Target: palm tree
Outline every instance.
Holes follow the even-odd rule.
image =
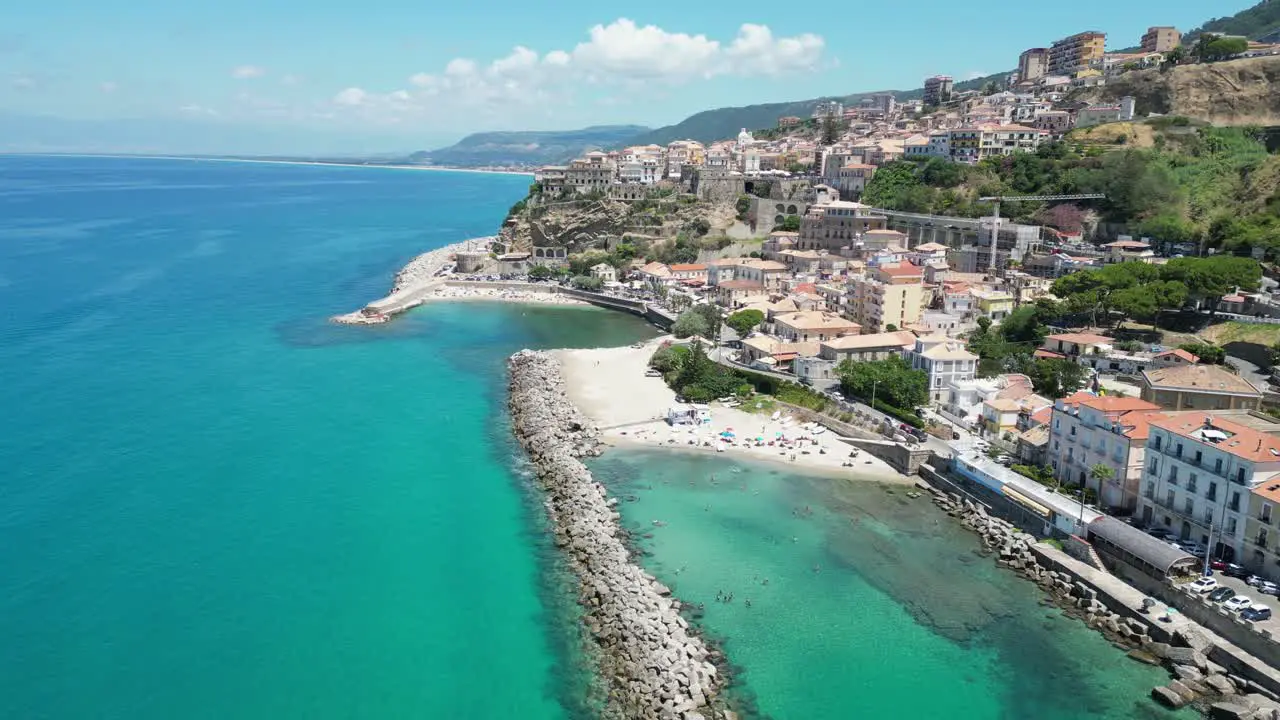
[[[1088,477],[1098,483],[1098,506],[1102,507],[1102,486],[1104,482],[1108,482],[1114,479],[1116,475],[1115,470],[1111,467],[1101,463],[1091,466]],[[1082,488],[1082,505],[1083,503],[1083,486]]]

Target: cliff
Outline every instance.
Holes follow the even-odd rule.
[[[1144,115],[1151,113],[1184,116],[1216,125],[1234,126],[1247,125],[1273,126],[1280,124],[1280,55],[1206,64],[1183,65],[1167,70],[1156,69],[1130,72],[1109,80],[1105,86],[1086,89],[1074,95],[1073,99],[1098,103],[1114,102],[1125,96],[1133,96],[1137,102],[1137,114]]]

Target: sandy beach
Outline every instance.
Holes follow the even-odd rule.
[[[851,447],[831,431],[815,434],[802,428],[802,423],[783,412],[778,419],[712,403],[711,409],[712,423],[691,432],[688,426],[671,427],[665,420],[668,409],[676,404],[674,394],[660,378],[645,377],[648,359],[665,338],[657,339],[639,347],[556,351],[569,387],[568,396],[582,412],[599,425],[604,443],[617,447],[663,448],[671,451],[719,454],[732,459],[774,464],[799,472],[847,479],[911,483],[912,479],[900,474],[882,461],[860,451],[850,468],[842,464],[850,461]],[[789,438],[807,438],[795,447],[730,445],[722,454],[716,448],[718,435],[730,428],[741,441],[763,437],[767,442],[782,433]]]
[[[441,301],[494,301],[536,304],[586,306],[590,304],[564,294],[551,292],[529,291],[512,288],[464,287],[452,285],[441,285],[422,301],[424,302]]]

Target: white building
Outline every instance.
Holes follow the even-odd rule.
[[[918,338],[915,347],[908,355],[913,369],[923,370],[929,378],[929,392],[932,403],[942,403],[947,396],[949,383],[966,381],[974,379],[977,367],[978,356],[964,349],[964,344],[944,335],[934,335]]]
[[[1131,511],[1136,508],[1150,420],[1161,416],[1159,406],[1136,398],[1117,396],[1098,396],[1082,392],[1055,401],[1050,428],[1050,441],[1045,453],[1057,479],[1072,485],[1088,487],[1096,491],[1104,507]],[[1108,468],[1110,477],[1097,477],[1094,468],[1100,466]]]
[[[1245,527],[1252,490],[1267,483],[1273,483],[1280,474],[1280,438],[1268,427],[1266,433],[1259,428],[1260,420],[1247,413],[1187,411],[1152,421],[1138,514],[1148,524],[1166,528],[1184,538],[1201,543],[1212,549],[1220,543],[1227,551],[1227,560],[1244,558],[1246,548]]]

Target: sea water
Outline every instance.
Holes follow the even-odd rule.
[[[348,168],[157,160],[0,157],[0,718],[554,718],[591,716],[571,595],[543,532],[541,510],[504,418],[504,358],[521,347],[618,346],[654,334],[635,318],[599,310],[474,302],[430,304],[382,327],[341,327],[325,320],[384,294],[396,269],[419,252],[492,231],[529,182],[526,177]],[[848,486],[704,459],[610,453],[599,467],[612,486],[639,499],[622,505],[629,524],[653,534],[645,562],[689,600],[707,604],[705,624],[743,670],[734,695],[775,718],[984,718],[1163,717],[1142,698],[1163,674],[1134,664],[1082,626],[1037,603],[1034,590],[973,554],[974,540],[923,506],[866,485]],[[731,605],[714,601],[720,589],[736,594]]]
[[[1044,604],[1039,588],[979,555],[977,537],[934,508],[927,495],[910,499],[908,487],[791,474],[785,469],[740,464],[723,456],[668,453],[661,450],[613,451],[592,463],[596,476],[621,498],[620,513],[645,554],[641,561],[685,602],[705,607],[702,624],[738,668],[736,697],[753,716],[779,718],[932,718],[1065,720],[1186,717],[1159,708],[1148,698],[1151,687],[1169,681],[1165,671],[1134,662],[1085,625]]]

